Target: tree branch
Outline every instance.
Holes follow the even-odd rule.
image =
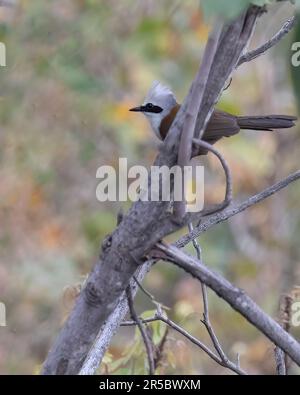
[[[214,292],[228,303],[243,316],[253,325],[285,352],[300,366],[300,344],[290,335],[275,321],[270,317],[242,290],[232,285],[229,281],[225,279],[217,273],[208,268],[201,262],[174,246],[159,243],[158,248],[170,257],[170,261],[174,263],[211,288]]]
[[[244,370],[240,369],[237,365],[227,359],[227,361],[225,361],[216,354],[202,342],[173,321],[169,319],[166,315],[161,312],[157,311],[154,317],[147,319],[142,320],[142,322],[147,323],[158,321],[162,321],[174,330],[182,335],[191,342],[197,346],[202,350],[213,360],[218,364],[233,371],[234,372],[241,375],[245,375],[247,374]],[[121,323],[121,326],[131,326],[136,325],[136,321],[126,321]]]
[[[295,25],[296,23],[296,18],[294,15],[293,17],[289,19],[273,37],[268,41],[267,42],[256,49],[248,52],[242,56],[241,57],[237,65],[238,68],[241,65],[246,62],[249,62],[260,56],[267,52],[267,51],[278,43],[284,36],[290,32]]]
[[[209,151],[213,153],[219,160],[220,161],[226,176],[226,191],[224,201],[224,208],[228,206],[231,203],[232,199],[232,181],[231,172],[229,167],[225,159],[219,151],[214,147],[210,144],[204,141],[197,139],[193,139],[193,142],[201,147],[205,148]]]
[[[129,309],[131,317],[138,327],[140,331],[142,338],[144,342],[148,359],[149,371],[149,375],[154,375],[155,371],[155,366],[153,352],[153,347],[152,340],[150,340],[141,320],[140,319],[137,314],[134,307],[133,299],[131,290],[129,285],[126,291]]]
[[[223,211],[214,215],[199,223],[199,224],[193,231],[186,235],[180,238],[175,244],[178,247],[183,247],[195,238],[215,225],[219,223],[223,222],[256,204],[262,201],[286,187],[300,178],[300,169],[290,175],[284,179],[278,182],[267,188],[261,192],[250,197],[241,203],[237,204],[237,202]]]
[[[126,293],[124,292],[115,310],[111,314],[105,323],[101,328],[81,368],[79,374],[82,375],[90,375],[94,374],[100,363],[110,343],[112,338],[117,331],[122,321],[125,317],[128,311],[128,304],[127,300]],[[140,282],[146,275],[150,269],[153,263],[154,262],[150,260],[141,266],[137,271],[135,275]],[[130,283],[131,285],[132,294],[134,297],[138,289],[138,284],[132,279]]]
[[[218,354],[222,362],[222,366],[228,367],[228,368],[233,370],[239,374],[246,374],[246,372],[241,372],[239,366],[235,364],[235,371],[232,367],[232,362],[230,362],[222,347],[220,343],[210,322],[209,313],[209,309],[207,292],[207,288],[205,284],[200,280],[202,294],[203,304],[203,318],[201,321],[206,328],[214,347]],[[202,261],[201,256],[201,248],[196,238],[192,242],[197,254],[198,261]],[[193,230],[192,222],[189,226],[189,231]],[[231,366],[228,366],[228,362],[229,364]]]

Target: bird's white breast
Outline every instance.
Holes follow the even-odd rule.
[[[163,118],[159,115],[161,114],[146,114],[147,119],[148,118],[151,125],[152,129],[157,137],[160,139],[161,139],[160,132],[160,127],[162,119]]]

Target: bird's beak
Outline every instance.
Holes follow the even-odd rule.
[[[142,107],[144,106],[140,106],[132,108],[128,111],[137,112],[142,112],[144,108]]]

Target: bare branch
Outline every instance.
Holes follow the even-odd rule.
[[[261,46],[256,49],[252,51],[247,52],[246,54],[242,55],[237,65],[237,67],[238,67],[244,63],[247,62],[251,61],[256,58],[263,54],[278,43],[281,39],[285,37],[285,35],[289,33],[296,23],[296,18],[294,15],[293,17],[289,19],[273,37],[267,42]]]
[[[148,319],[145,319],[141,322],[148,323],[156,321],[161,321],[165,323],[174,330],[181,334],[187,339],[204,351],[207,355],[217,363],[222,366],[231,370],[238,374],[242,375],[246,375],[247,373],[241,369],[235,364],[229,360],[225,363],[222,359],[211,350],[202,342],[196,338],[173,321],[169,319],[166,315],[160,312],[156,312],[155,316]],[[121,323],[121,326],[132,326],[137,325],[135,321],[126,321]]]
[[[148,358],[149,372],[150,375],[154,375],[155,371],[155,368],[153,352],[153,345],[152,341],[149,337],[144,327],[142,322],[138,316],[135,310],[133,300],[132,293],[129,285],[126,292],[129,308],[130,314],[133,320],[137,325],[140,331],[142,338],[144,342]]]
[[[213,153],[220,161],[225,173],[226,179],[226,190],[224,202],[224,208],[230,204],[232,200],[232,179],[230,170],[228,165],[225,159],[217,149],[210,144],[204,141],[197,139],[193,139],[193,142],[198,145],[205,148],[209,151]]]
[[[160,319],[156,317],[152,317],[148,318],[145,319],[141,318],[140,317],[141,322],[145,324],[147,323],[151,323],[157,321],[161,320]],[[119,325],[122,326],[135,326],[138,324],[134,321],[124,321]]]
[[[228,360],[225,362],[215,354],[203,343],[190,334],[181,327],[171,320],[163,315],[157,313],[156,316],[158,318],[162,321],[164,322],[168,325],[173,329],[180,333],[186,338],[196,345],[200,348],[207,354],[216,362],[222,366],[227,368],[241,375],[245,375],[247,373],[246,372],[239,368],[235,364]]]
[[[158,247],[165,253],[170,256],[170,261],[176,264],[215,291],[220,297],[226,301],[237,311],[259,330],[268,337],[271,341],[285,352],[300,366],[300,344],[277,323],[270,317],[242,290],[236,287],[217,273],[208,268],[195,258],[187,254],[174,246],[159,243]]]
[[[243,211],[256,204],[264,200],[282,189],[286,187],[300,178],[300,169],[290,175],[284,179],[278,182],[267,188],[261,192],[250,197],[241,203],[237,204],[238,203],[234,204],[223,211],[212,216],[201,222],[193,231],[186,235],[180,238],[175,244],[178,247],[182,247],[189,243],[192,240],[197,237],[202,233],[205,232],[213,226],[219,223],[223,222],[227,220],[231,217],[238,214]]]
[[[201,286],[202,294],[204,310],[203,315],[203,319],[201,321],[205,326],[212,342],[222,362],[222,366],[226,366],[231,363],[223,350],[221,345],[218,339],[210,322],[209,315],[209,309],[207,291],[206,285],[200,280]],[[197,259],[201,262],[201,248],[196,238],[192,242],[197,254]],[[193,231],[193,226],[191,222],[189,225],[189,231]],[[235,368],[240,368],[237,364]],[[231,367],[228,368],[231,369]]]
[[[197,259],[201,261],[202,259],[202,251],[201,247],[196,238],[192,240],[193,246],[196,251],[197,257]],[[192,222],[191,221],[188,225],[189,232],[192,232],[194,229],[194,227]]]
[[[276,370],[278,375],[286,375],[287,373],[285,363],[285,354],[277,345],[274,350],[275,356],[276,366]]]
[[[126,293],[124,292],[116,308],[109,317],[105,324],[101,328],[80,370],[79,375],[90,375],[94,374],[96,370],[99,366],[102,359],[110,343],[112,338],[116,332],[119,327],[120,323],[124,318],[128,311],[128,305],[127,300]],[[150,269],[153,263],[150,259],[136,271],[135,277],[140,281],[144,278]],[[138,288],[137,283],[132,279],[130,283],[131,285],[132,295],[136,294]]]

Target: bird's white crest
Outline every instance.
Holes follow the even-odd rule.
[[[172,92],[170,88],[164,85],[158,81],[154,81],[144,101],[143,105],[146,105],[147,103],[151,103],[162,108],[164,110],[159,113],[144,112],[145,115],[149,120],[153,130],[158,137],[161,138],[159,130],[162,121],[170,112],[177,103],[174,93]]]
[[[145,99],[144,104],[151,102],[151,103],[160,105],[159,104],[162,100],[163,99],[167,100],[170,99],[176,102],[176,99],[174,94],[169,87],[163,84],[158,81],[154,81],[151,86],[150,90],[149,90]]]

